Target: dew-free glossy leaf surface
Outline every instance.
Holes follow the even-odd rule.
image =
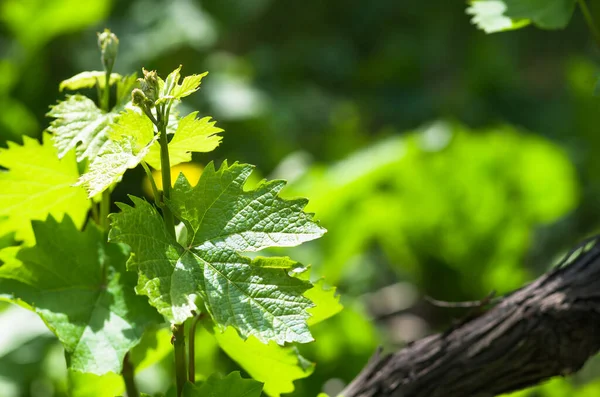
[[[168,144],[170,164],[173,166],[185,162],[191,161],[191,152],[208,152],[214,150],[219,144],[223,137],[216,135],[224,130],[215,126],[216,121],[211,121],[211,117],[205,117],[201,119],[196,118],[198,112],[193,112],[180,119],[173,138]],[[160,147],[158,142],[152,146],[149,154],[145,158],[146,162],[156,169],[161,169],[160,156]]]
[[[89,197],[93,197],[120,180],[124,173],[129,169],[135,168],[149,152],[152,145],[157,142],[153,134],[153,123],[146,117],[130,109],[120,115],[117,123],[112,125],[112,130],[109,135],[110,139],[99,154],[90,164],[89,171],[80,177],[77,184],[85,187]]]
[[[65,156],[70,150],[75,149],[78,161],[85,159],[93,160],[104,148],[108,143],[108,134],[117,114],[112,112],[108,113],[102,112],[92,100],[82,95],[71,95],[64,100],[53,106],[47,116],[55,118],[50,124],[48,131],[53,133],[53,141],[58,150],[59,157]]]
[[[243,252],[257,251],[270,246],[291,246],[319,237],[325,231],[312,220],[312,216],[303,212],[305,200],[284,200],[276,196],[283,185],[280,181],[262,184],[255,190],[244,192],[243,185],[251,170],[251,166],[235,164],[230,167],[224,164],[218,172],[210,163],[203,173],[196,187],[192,188],[183,176],[178,179],[169,204],[175,215],[183,220],[188,230],[187,244],[183,247],[165,230],[161,217],[149,203],[132,196],[134,206],[120,205],[122,213],[112,215],[113,225],[109,238],[128,244],[134,254],[129,264],[139,272],[138,292],[148,296],[152,304],[173,323],[181,323],[196,310],[196,298],[201,298],[203,305],[220,327],[231,325],[245,338],[253,334],[263,342],[273,340],[280,344],[287,342],[308,342],[312,339],[306,323],[312,303],[302,294],[311,287],[308,282],[292,277],[283,268],[254,266],[250,258],[243,256]]]

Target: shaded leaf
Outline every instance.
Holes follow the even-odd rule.
[[[60,223],[50,217],[45,222],[37,221],[32,222],[37,244],[33,248],[22,248],[16,259],[0,267],[0,276],[11,283],[1,283],[2,295],[16,301],[21,300],[32,306],[65,347],[68,365],[72,370],[102,375],[108,372],[120,372],[125,353],[138,343],[146,326],[162,321],[148,304],[145,298],[135,295],[133,288],[136,282],[135,274],[125,271],[125,262],[129,253],[120,245],[107,243],[101,231],[94,224],[89,224],[83,232],[79,231],[67,216]]]
[[[183,397],[261,397],[262,384],[252,379],[243,379],[238,371],[235,371],[223,378],[215,374],[211,376],[203,383],[198,387],[189,382],[185,384],[183,392]]]
[[[474,16],[472,21],[488,33],[520,28],[527,25],[530,21],[538,27],[544,29],[560,29],[566,27],[572,16],[575,6],[576,0],[473,0],[466,12]]]

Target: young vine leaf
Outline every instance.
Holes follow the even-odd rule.
[[[223,138],[217,134],[223,131],[223,130],[215,126],[216,121],[211,121],[211,117],[206,117],[199,119],[196,118],[198,112],[193,112],[180,119],[173,138],[168,145],[170,164],[172,166],[185,162],[191,161],[191,152],[208,152],[213,150],[218,146]],[[160,156],[160,147],[158,142],[151,147],[149,154],[143,159],[154,168],[161,169]]]
[[[53,137],[54,143],[59,152],[59,157],[65,156],[70,150],[75,149],[77,156],[77,161],[81,162],[85,159],[92,161],[105,150],[110,141],[108,135],[118,115],[124,108],[130,97],[131,90],[136,83],[135,74],[129,76],[121,77],[117,82],[117,105],[109,112],[102,111],[92,100],[82,95],[71,95],[51,108],[47,115],[56,119],[51,122],[48,132],[54,133]],[[61,82],[66,88],[75,87],[82,84],[88,84],[83,73]],[[87,73],[100,73],[104,74],[104,72],[83,72]],[[103,77],[93,81],[102,81]],[[75,78],[83,75],[83,77]]]
[[[64,89],[71,90],[78,90],[84,88],[91,88],[97,85],[101,88],[104,88],[105,82],[105,71],[85,71],[63,81],[59,85],[59,90],[61,93]],[[112,85],[118,82],[123,78],[119,73],[111,73],[109,81],[109,85]]]
[[[89,171],[79,178],[77,185],[83,185],[88,192],[89,197],[93,197],[121,179],[127,169],[135,168],[149,152],[152,145],[158,139],[154,135],[152,122],[146,117],[129,108],[119,118],[117,123],[112,125],[108,138],[110,138],[100,154],[90,164]]]
[[[37,245],[33,247],[20,249],[15,261],[10,261],[0,268],[0,277],[2,281],[3,298],[9,297],[14,302],[23,301],[35,310],[63,344],[70,369],[100,375],[110,372],[120,373],[125,353],[138,343],[146,326],[162,321],[155,310],[149,306],[146,299],[135,294],[134,289],[136,282],[135,274],[124,269],[129,252],[121,245],[107,243],[101,231],[94,224],[88,224],[84,231],[80,231],[66,215],[61,223],[50,217],[45,221],[32,221]]]
[[[159,97],[154,104],[158,105],[171,100],[179,100],[184,97],[188,96],[195,92],[199,89],[202,80],[209,72],[205,72],[201,74],[186,76],[180,85],[179,82],[181,76],[180,73],[182,66],[180,66],[169,74],[165,80],[158,78],[160,93]]]
[[[242,367],[252,378],[264,383],[264,392],[271,397],[278,397],[283,393],[290,393],[294,391],[293,381],[310,376],[314,369],[314,364],[302,357],[295,346],[283,347],[271,342],[267,344],[262,343],[253,336],[244,341],[233,328],[229,327],[223,332],[214,329],[214,335],[221,349]]]
[[[235,371],[223,378],[215,374],[210,376],[206,381],[199,386],[196,386],[189,382],[185,384],[183,392],[183,397],[221,397],[225,396],[230,397],[261,397],[262,384],[252,379],[246,379],[242,378],[239,372]]]
[[[224,163],[218,171],[209,163],[194,188],[181,174],[173,188],[171,200],[167,203],[176,217],[185,223],[188,239],[182,247],[166,230],[161,217],[150,204],[132,196],[134,207],[120,204],[121,213],[111,215],[112,225],[109,239],[130,245],[133,253],[129,265],[140,273],[137,292],[148,296],[151,304],[173,323],[181,323],[198,310],[195,302],[197,297],[201,298],[206,310],[222,329],[231,324],[243,338],[253,335],[263,342],[273,340],[279,344],[287,342],[308,342],[312,340],[306,321],[309,316],[307,310],[314,305],[303,294],[312,286],[308,282],[289,276],[285,269],[269,266],[257,266],[240,253],[257,251],[269,247],[289,247],[320,237],[325,231],[312,220],[312,215],[302,212],[307,200],[284,200],[276,196],[285,183],[281,181],[264,182],[254,190],[244,191],[242,187],[254,167],[236,163],[230,166]]]
[[[90,205],[83,189],[71,187],[78,179],[77,163],[73,152],[58,160],[56,149],[52,145],[50,134],[44,134],[42,145],[35,139],[24,136],[24,145],[8,142],[8,149],[0,149],[0,166],[7,168],[8,172],[0,172],[0,235],[15,232],[15,238],[28,243],[34,243],[30,220],[44,220],[49,214],[58,219],[67,213],[78,227],[82,226]]]

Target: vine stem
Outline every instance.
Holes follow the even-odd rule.
[[[145,161],[142,161],[141,164],[150,182],[154,198],[154,201],[156,205],[160,208],[162,205],[159,200],[160,200],[160,194],[151,171]]]
[[[140,397],[134,378],[134,368],[130,360],[130,355],[128,351],[125,356],[123,362],[122,376],[124,380],[125,385],[127,394],[128,397]]]
[[[109,225],[108,217],[110,210],[110,192],[107,188],[102,194],[102,198],[100,203],[99,220],[99,224],[102,229],[106,231]],[[110,94],[110,75],[113,70],[105,70],[105,83],[104,88],[102,91],[102,96],[100,100],[101,104],[101,109],[105,112],[109,112]]]
[[[191,324],[188,337],[189,337],[188,357],[189,361],[188,374],[188,380],[193,383],[195,383],[195,339],[196,327],[199,321],[204,317],[204,313],[201,313],[195,316]]]
[[[168,120],[163,118],[162,112],[159,108],[157,112],[158,116],[159,139],[161,158],[161,172],[163,189],[162,202],[162,206],[163,216],[167,230],[174,237],[176,236],[175,231],[174,218],[172,213],[164,201],[170,199],[171,183],[170,162],[168,148],[167,131],[166,131]]]
[[[108,217],[110,210],[110,192],[108,188],[102,192],[102,198],[100,204],[100,215],[99,224],[103,230],[107,230],[109,225],[108,224]]]
[[[593,18],[587,5],[586,0],[577,0],[578,3],[587,25],[598,47],[600,47],[600,31],[595,23]]]
[[[175,362],[176,382],[177,396],[180,397],[182,394],[184,385],[187,380],[186,361],[185,340],[184,324],[176,324],[172,326],[173,337],[172,340],[174,347]]]

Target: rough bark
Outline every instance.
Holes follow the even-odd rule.
[[[522,389],[555,376],[566,376],[580,369],[586,361],[600,349],[600,243],[597,236],[583,243],[571,252],[560,265],[528,285],[506,296],[486,312],[443,333],[430,336],[412,343],[396,353],[382,356],[379,351],[341,395],[345,397],[389,396],[402,397],[487,397]]]

